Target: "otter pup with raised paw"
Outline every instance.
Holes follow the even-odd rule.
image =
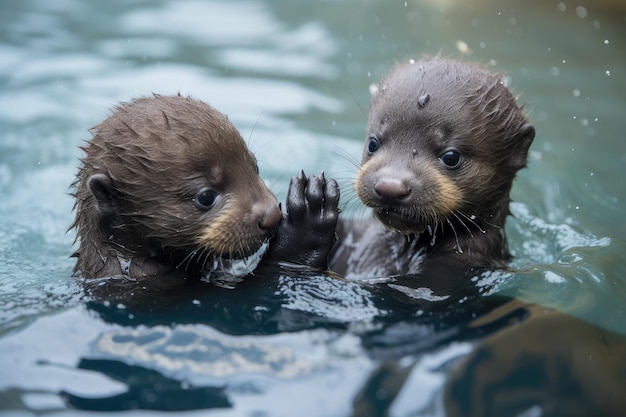
[[[292,180],[286,214],[282,214],[277,200],[259,176],[257,161],[227,117],[203,102],[180,96],[153,96],[120,105],[112,115],[91,130],[93,137],[83,148],[85,154],[74,185],[77,239],[81,243],[76,253],[75,275],[87,278],[125,277],[131,280],[147,280],[167,285],[179,285],[187,280],[203,277],[218,259],[250,257],[278,233],[281,242],[267,257],[274,261],[300,262],[316,268],[326,266],[328,253],[333,243],[339,195],[336,182],[321,177],[299,175]],[[313,248],[295,238],[300,228],[320,234]],[[323,217],[310,213],[311,208],[324,212]],[[294,218],[288,217],[291,210],[299,214]]]

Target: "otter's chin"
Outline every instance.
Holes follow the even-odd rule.
[[[213,264],[208,269],[208,281],[219,284],[240,282],[240,278],[253,272],[257,267],[268,248],[267,242],[261,244],[256,251],[248,254],[243,254],[239,253],[233,254],[223,255],[215,259]]]
[[[400,213],[392,210],[386,210],[380,209],[374,211],[374,214],[377,219],[390,230],[396,231],[406,235],[415,234],[420,234],[426,230],[428,226],[428,224],[417,219],[404,216]]]
[[[258,241],[255,240],[254,242],[249,242],[241,248],[234,249],[226,252],[222,252],[214,250],[212,252],[219,258],[226,260],[230,260],[234,261],[239,260],[243,260],[258,255],[259,253],[264,254],[267,249],[268,244],[268,240]]]

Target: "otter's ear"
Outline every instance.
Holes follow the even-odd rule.
[[[530,147],[535,137],[535,129],[533,125],[526,123],[521,127],[516,136],[514,145],[515,149],[513,157],[511,161],[513,166],[517,170],[523,168],[527,165],[528,153]]]
[[[88,187],[96,200],[99,211],[104,215],[113,214],[116,210],[117,205],[114,194],[115,190],[114,186],[110,178],[104,174],[94,174],[88,178]]]

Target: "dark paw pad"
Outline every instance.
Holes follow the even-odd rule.
[[[303,171],[291,179],[286,205],[286,212],[276,235],[270,242],[270,248],[265,258],[278,262],[290,262],[308,266],[317,269],[327,269],[328,255],[335,242],[335,228],[337,223],[339,212],[338,206],[340,194],[338,185],[334,179],[326,180],[323,173],[318,176],[311,176],[307,179]]]

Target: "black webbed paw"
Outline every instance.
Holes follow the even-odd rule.
[[[265,259],[277,262],[285,262],[303,265],[311,268],[323,270],[328,268],[328,255],[336,240],[335,228],[337,223],[339,212],[338,206],[340,193],[338,185],[334,179],[326,180],[323,173],[318,176],[311,176],[307,179],[303,171],[291,179],[286,204],[286,210],[276,235],[270,242],[269,249]]]

